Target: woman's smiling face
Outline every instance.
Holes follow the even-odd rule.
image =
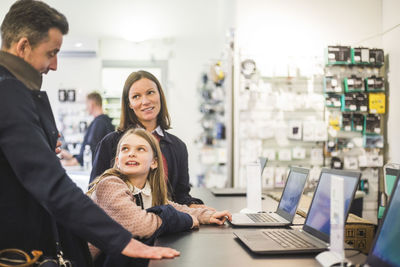
[[[160,111],[161,107],[160,95],[156,84],[152,81],[146,78],[143,78],[133,83],[129,91],[129,105],[136,115],[139,121],[144,125],[148,125],[157,126],[157,117]]]

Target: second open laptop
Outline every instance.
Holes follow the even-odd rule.
[[[302,229],[265,229],[257,231],[235,231],[234,233],[252,252],[260,254],[286,254],[309,253],[314,253],[323,251],[328,248],[330,240],[330,200],[331,180],[334,175],[344,179],[344,185],[345,221],[347,218],[352,201],[360,179],[361,173],[347,171],[327,169],[322,169],[319,181],[312,200],[305,222]]]
[[[282,226],[290,225],[293,220],[308,176],[309,170],[307,169],[295,167],[291,167],[277,210],[275,212],[261,213],[252,213],[248,214],[240,213],[236,213],[232,215],[232,220],[230,223],[234,226]]]

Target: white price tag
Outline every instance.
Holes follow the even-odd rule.
[[[252,211],[257,212],[262,211],[261,188],[262,187],[261,180],[261,170],[260,163],[258,162],[256,163],[248,163],[246,166],[247,189],[247,208]]]
[[[331,187],[330,220],[330,251],[334,252],[336,255],[340,255],[343,260],[344,258],[344,212],[345,208],[344,193],[344,179],[341,177],[332,174],[331,179]]]

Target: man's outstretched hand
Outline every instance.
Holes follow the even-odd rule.
[[[180,255],[180,252],[177,251],[173,249],[165,247],[158,247],[148,246],[144,244],[143,243],[133,239],[131,239],[131,240],[122,252],[122,254],[129,257],[138,258],[156,259],[169,258],[175,258],[175,257]]]

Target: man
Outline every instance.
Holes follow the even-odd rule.
[[[75,262],[76,266],[91,266],[86,240],[108,253],[116,255],[120,253],[127,256],[151,258],[174,257],[178,255],[177,251],[167,248],[149,247],[133,239],[131,234],[110,218],[96,205],[82,193],[65,173],[55,152],[58,135],[51,109],[46,93],[40,91],[42,75],[57,69],[57,54],[61,46],[63,35],[68,32],[68,22],[64,16],[43,2],[31,0],[21,0],[13,4],[5,17],[1,26],[2,47],[0,53],[0,215],[0,249],[17,248],[29,252],[35,249],[42,250],[46,256],[55,256],[56,246],[52,229],[52,219],[56,221],[61,245],[65,257]]]
[[[92,153],[94,153],[97,145],[105,135],[115,130],[115,127],[112,125],[111,120],[103,111],[102,104],[102,98],[100,94],[96,92],[92,92],[86,96],[86,107],[89,114],[94,117],[94,119],[89,126],[85,134],[83,142],[79,154],[75,156],[71,155],[68,151],[64,150],[61,151],[62,164],[65,166],[72,166],[79,165],[83,166],[83,158],[84,152],[86,145],[89,145]]]

